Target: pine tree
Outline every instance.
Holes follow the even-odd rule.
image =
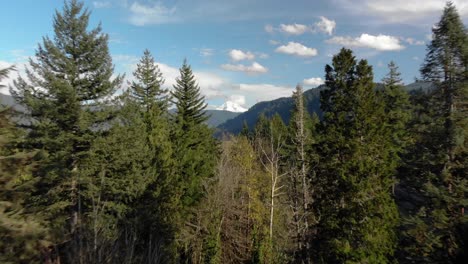
[[[409,94],[404,89],[404,88],[398,67],[393,61],[388,64],[389,72],[382,80],[384,87],[382,94],[385,105],[385,110],[387,121],[394,146],[395,146],[397,155],[401,155],[409,141],[409,136],[407,130],[407,125],[411,117],[411,109],[409,99]],[[398,159],[398,156],[394,157]]]
[[[127,110],[136,111],[141,117],[145,125],[145,132],[135,137],[144,137],[151,151],[146,158],[150,165],[149,184],[144,193],[135,203],[134,214],[139,238],[138,253],[144,258],[139,261],[150,262],[155,261],[154,252],[168,249],[166,242],[172,234],[168,230],[172,224],[169,216],[173,213],[171,192],[167,192],[174,186],[171,186],[174,175],[174,164],[172,159],[173,149],[170,139],[169,98],[169,90],[162,88],[164,81],[162,74],[149,51],[146,49],[134,74],[135,80],[131,84],[129,91],[130,100],[126,100]],[[154,246],[160,244],[160,248]],[[171,253],[166,252],[162,255]]]
[[[467,256],[467,244],[466,236],[468,228],[468,219],[465,209],[468,200],[466,194],[468,189],[467,166],[467,149],[468,123],[466,117],[468,113],[468,34],[454,5],[448,2],[438,23],[433,28],[433,39],[427,48],[427,54],[421,69],[422,80],[433,82],[435,89],[431,95],[430,102],[431,111],[429,113],[431,121],[420,142],[424,144],[423,155],[417,155],[419,167],[415,169],[416,174],[412,178],[422,178],[425,201],[417,214],[409,218],[407,222],[410,227],[406,233],[412,242],[407,248],[414,261],[438,263],[457,263]]]
[[[37,165],[32,173],[35,183],[35,191],[27,202],[27,209],[41,214],[48,223],[56,252],[64,261],[83,261],[82,232],[83,217],[89,209],[87,197],[83,196],[86,179],[82,178],[83,161],[87,156],[95,138],[103,132],[104,123],[112,117],[103,103],[120,85],[122,78],[118,76],[112,80],[113,67],[108,48],[108,36],[102,33],[100,26],[88,31],[90,13],[80,1],[66,1],[62,12],[56,11],[53,22],[54,38],[44,37],[36,52],[36,60],[30,60],[30,68],[26,71],[27,79],[19,78],[14,84],[16,88],[11,91],[17,102],[26,107],[26,113],[28,132],[23,147],[27,151],[36,149],[40,151]]]
[[[204,123],[208,118],[204,111],[206,107],[203,97],[190,67],[185,60],[180,70],[180,77],[177,79],[172,92],[173,102],[176,107],[176,112],[174,116],[174,126],[172,134],[172,141],[174,148],[174,161],[176,165],[175,171],[176,175],[171,181],[169,188],[169,194],[172,194],[175,209],[178,212],[173,214],[173,225],[176,238],[183,244],[184,239],[179,237],[180,233],[180,229],[185,226],[181,223],[191,222],[191,217],[190,208],[195,207],[205,195],[203,185],[206,181],[214,176],[215,168],[217,161],[219,151],[217,142],[213,136],[213,131]],[[189,259],[190,251],[190,246],[186,244],[180,259]]]
[[[395,204],[391,196],[392,176],[393,168],[389,168],[389,146],[388,133],[384,125],[384,107],[377,97],[373,82],[372,67],[364,60],[357,62],[351,51],[343,48],[333,59],[333,65],[326,65],[326,84],[328,88],[321,93],[321,105],[324,115],[321,131],[324,137],[319,150],[321,157],[317,183],[320,191],[316,196],[315,209],[319,214],[318,232],[314,247],[319,262],[328,263],[390,263],[395,247],[395,230],[398,214]]]
[[[190,65],[188,65],[185,59],[182,66],[180,69],[180,77],[176,80],[176,84],[174,86],[174,90],[170,92],[177,110],[176,121],[179,127],[181,127],[183,130],[191,128],[193,126],[201,124],[207,120],[208,118],[204,111],[207,105],[206,104],[203,97],[200,92],[200,87],[196,83],[195,77],[192,72]]]
[[[169,100],[169,93],[168,89],[161,88],[164,83],[164,79],[160,70],[149,50],[146,49],[143,56],[138,64],[136,69],[133,74],[136,80],[132,81],[130,84],[130,95],[137,101],[149,112],[152,106],[156,104],[160,112],[163,113],[167,111]]]

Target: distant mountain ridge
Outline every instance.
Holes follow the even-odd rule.
[[[253,106],[247,111],[223,123],[218,126],[218,133],[225,133],[238,134],[242,129],[244,121],[245,121],[251,130],[254,126],[259,116],[263,113],[265,116],[270,117],[277,113],[282,117],[283,121],[287,124],[289,121],[294,102],[292,97],[284,97],[269,101],[259,102]],[[305,105],[309,113],[315,113],[320,117],[322,116],[322,112],[320,108],[320,92],[326,88],[326,85],[321,85],[316,88],[309,89],[304,92]],[[431,83],[417,81],[417,82],[406,85],[405,88],[409,92],[421,89],[425,91],[432,87]],[[376,89],[382,89],[382,84],[376,82]]]
[[[234,112],[222,110],[206,110],[206,112],[209,116],[209,118],[206,123],[211,127],[216,127],[221,124],[233,118],[234,118],[240,114],[239,112]],[[17,104],[12,96],[0,93],[0,105],[3,105],[8,107],[12,107],[12,106],[16,109],[23,112],[24,108],[23,107]]]

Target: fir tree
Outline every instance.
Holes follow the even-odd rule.
[[[163,113],[167,111],[169,100],[169,93],[168,89],[161,88],[164,83],[164,79],[160,70],[149,50],[146,49],[143,56],[138,64],[136,69],[133,74],[136,80],[130,83],[130,95],[137,101],[149,112],[152,106],[156,104],[160,112]]]
[[[317,183],[320,191],[317,193],[315,210],[319,213],[318,233],[314,249],[320,262],[327,263],[391,263],[396,241],[395,230],[398,215],[395,204],[391,196],[392,176],[393,168],[389,168],[389,146],[388,133],[384,125],[384,110],[376,95],[374,88],[372,69],[364,59],[357,63],[352,51],[343,48],[333,59],[333,65],[326,65],[326,84],[328,88],[322,92],[321,101],[324,116],[322,124],[323,139],[320,149],[321,160]]]
[[[180,243],[184,243],[184,239],[178,237],[183,226],[182,221],[186,222],[191,220],[190,209],[197,205],[205,195],[203,184],[214,175],[219,150],[216,141],[213,136],[213,131],[204,123],[208,118],[203,110],[207,107],[204,100],[191,69],[185,59],[180,71],[180,77],[177,79],[172,92],[173,102],[176,107],[176,112],[174,118],[174,126],[172,136],[172,140],[174,148],[174,161],[176,165],[175,171],[176,175],[172,180],[168,190],[172,197],[173,204],[177,213],[174,212],[173,219],[174,232]],[[185,246],[180,259],[188,259],[190,254],[189,244]]]
[[[409,94],[404,89],[404,88],[398,67],[393,61],[388,64],[389,72],[382,80],[384,87],[382,92],[385,108],[386,117],[393,143],[396,149],[396,154],[401,155],[409,141],[409,136],[407,130],[407,125],[411,117],[411,109],[409,99]]]
[[[423,183],[422,194],[426,198],[424,204],[416,215],[409,217],[406,221],[409,227],[406,233],[411,242],[407,249],[413,260],[420,262],[445,263],[454,263],[461,262],[467,255],[467,242],[466,238],[468,219],[465,209],[468,200],[466,194],[468,189],[467,168],[467,150],[468,124],[466,117],[468,113],[467,109],[468,87],[468,34],[454,5],[448,2],[438,23],[433,28],[433,38],[427,49],[427,54],[421,69],[423,80],[432,82],[436,87],[430,97],[429,114],[431,121],[422,135],[418,143],[423,145],[422,154],[414,154],[418,159],[413,164],[417,166],[412,177]]]
[[[130,86],[129,94],[130,100],[126,100],[124,111],[135,111],[140,114],[145,125],[144,133],[135,137],[144,137],[151,152],[146,158],[150,165],[148,179],[149,184],[144,193],[135,203],[134,214],[137,227],[139,240],[138,253],[145,257],[139,261],[154,262],[153,252],[161,249],[154,246],[162,243],[162,250],[167,250],[167,243],[171,234],[169,230],[172,224],[170,215],[174,212],[171,200],[175,199],[171,196],[172,181],[174,176],[173,149],[170,139],[169,106],[169,90],[162,88],[164,81],[162,74],[149,51],[145,50],[144,54],[140,61],[134,74],[135,79]]]
[[[103,125],[111,116],[102,102],[110,96],[121,83],[121,76],[112,79],[113,67],[108,48],[108,36],[102,33],[100,26],[88,31],[89,11],[83,8],[83,3],[72,0],[66,2],[62,12],[56,11],[53,22],[54,38],[44,37],[36,52],[36,60],[30,60],[30,67],[26,72],[27,80],[20,78],[14,83],[17,89],[10,89],[15,99],[27,109],[26,113],[28,132],[23,145],[26,151],[36,149],[40,151],[40,159],[32,174],[35,183],[35,191],[27,202],[28,210],[40,213],[45,219],[51,231],[54,245],[63,261],[83,261],[82,232],[83,217],[88,209],[88,197],[83,197],[86,179],[82,178],[83,161],[87,156],[95,138],[102,132]]]

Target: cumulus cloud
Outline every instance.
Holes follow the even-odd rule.
[[[323,16],[320,16],[320,21],[319,21],[312,25],[306,25],[297,23],[289,24],[280,24],[278,28],[276,28],[271,25],[265,25],[265,32],[272,33],[276,31],[286,34],[293,35],[301,35],[308,32],[316,33],[319,32],[325,33],[331,36],[336,27],[336,22],[327,18]]]
[[[324,80],[322,78],[318,77],[311,77],[313,78],[305,79],[303,80],[303,84],[307,86],[317,87],[318,86],[322,84],[324,84]]]
[[[298,24],[294,23],[296,24],[281,24],[278,30],[281,32],[293,35],[300,35],[310,30],[311,29],[307,26],[302,24]]]
[[[334,30],[336,27],[336,22],[333,20],[331,20],[323,16],[321,16],[319,22],[315,23],[315,30],[318,31],[325,33],[329,35],[332,35]]]
[[[284,86],[268,84],[238,84],[235,88],[244,93],[249,95],[249,97],[256,98],[256,101],[266,101],[276,99],[282,97],[291,97],[294,88],[290,86]]]
[[[379,51],[392,51],[401,50],[405,48],[400,42],[400,41],[397,37],[385,35],[380,34],[376,36],[364,33],[359,37],[354,38],[352,37],[348,37],[336,36],[326,41],[328,43],[333,44],[337,44],[349,47],[363,47],[375,49]]]
[[[243,52],[245,51],[234,49],[232,49],[229,53],[230,58],[234,61],[251,60],[255,59],[255,55],[251,52],[249,51]]]
[[[316,56],[318,53],[317,49],[308,47],[296,42],[290,42],[286,45],[283,45],[279,47],[275,50],[276,52],[281,53],[298,56],[301,57],[309,57]]]
[[[160,2],[157,2],[152,5],[141,4],[138,2],[134,2],[130,7],[130,11],[131,15],[129,20],[131,24],[138,26],[142,26],[150,24],[159,24],[178,21],[175,15],[176,9],[175,7],[169,8],[165,6]]]
[[[198,71],[194,70],[193,73],[200,87],[202,94],[208,99],[214,98],[223,96],[222,89],[228,82],[227,80],[213,73],[202,71]],[[124,83],[124,89],[128,88],[127,80],[130,82],[134,80],[133,72],[136,68],[140,58],[136,56],[130,55],[117,54],[112,56],[114,62],[117,70],[126,74],[126,80]],[[163,87],[172,90],[174,85],[176,84],[176,80],[180,75],[179,69],[164,63],[156,62],[156,64],[159,68],[165,80]]]
[[[236,64],[225,64],[221,65],[221,68],[228,71],[232,71],[243,72],[249,74],[260,74],[268,72],[268,68],[267,68],[256,62],[254,62],[250,65]]]

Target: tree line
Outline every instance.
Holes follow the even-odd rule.
[[[468,34],[454,5],[448,2],[436,27],[420,72],[422,81],[431,82],[434,89],[409,93],[404,88],[397,65],[391,61],[381,89],[376,89],[372,67],[366,60],[358,60],[350,49],[342,48],[325,68],[326,89],[321,94],[322,119],[304,108],[303,88],[298,85],[293,95],[295,104],[288,125],[278,115],[268,118],[261,114],[254,128],[245,125],[240,135],[227,135],[220,141],[213,137],[214,131],[206,125],[205,102],[188,61],[184,60],[172,91],[162,88],[165,80],[150,51],[145,50],[125,91],[116,93],[123,85],[123,75],[115,75],[108,47],[108,37],[99,26],[90,30],[88,25],[90,13],[81,1],[69,0],[61,11],[56,11],[53,22],[54,37],[44,37],[24,76],[19,77],[10,89],[13,98],[27,110],[21,112],[4,106],[0,111],[0,262],[5,263],[463,263],[468,258],[467,175],[467,154]],[[14,68],[0,69],[0,78],[5,78]]]

